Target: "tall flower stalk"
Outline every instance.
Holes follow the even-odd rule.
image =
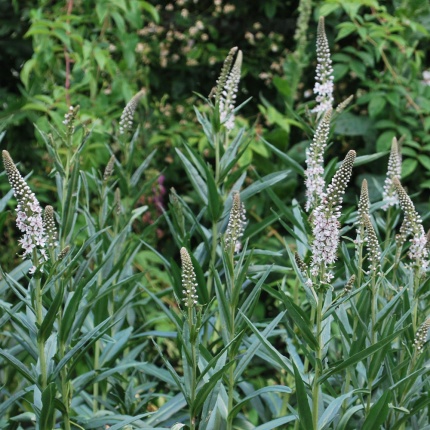
[[[225,235],[225,245],[226,251],[230,251],[231,255],[240,251],[241,247],[241,238],[243,234],[246,223],[246,211],[244,206],[240,199],[240,192],[233,192],[233,202]]]
[[[322,336],[323,306],[326,288],[331,282],[333,275],[330,270],[336,259],[336,255],[339,243],[339,219],[344,192],[352,174],[352,170],[356,155],[355,151],[351,150],[348,153],[341,166],[335,174],[325,193],[321,195],[321,202],[312,214],[313,232],[312,255],[312,262],[310,272],[313,278],[313,283],[317,289],[318,294],[315,315],[315,337],[317,340],[314,375],[312,387],[313,411],[312,409],[313,425],[315,429],[318,425],[320,385],[318,381],[322,372],[322,364],[324,344]]]
[[[382,209],[386,210],[391,207],[399,204],[399,200],[396,192],[396,188],[393,181],[395,177],[396,178],[400,179],[401,175],[401,159],[399,151],[399,146],[396,138],[394,137],[392,141],[391,149],[389,158],[386,178],[384,183],[383,194],[383,200],[385,204]]]
[[[42,217],[42,209],[36,197],[20,173],[7,150],[2,150],[3,161],[9,182],[13,190],[18,203],[16,210],[17,212],[17,227],[23,234],[19,242],[24,250],[22,258],[30,258],[33,264],[30,273],[34,274],[41,263],[45,262],[48,258],[45,247],[47,240],[44,227],[44,221]],[[43,304],[43,295],[40,276],[36,276],[30,281],[31,288],[30,295],[32,299],[37,327],[40,329],[44,320],[45,314],[45,310]],[[43,393],[47,386],[48,380],[48,375],[47,358],[45,350],[45,338],[38,333],[37,337],[38,359],[37,368],[39,372],[38,385],[37,389]],[[48,221],[49,243],[53,234],[53,225]],[[48,206],[48,219],[51,211]]]
[[[330,123],[332,110],[328,108],[318,125],[312,142],[310,146],[306,151],[306,160],[307,168],[305,172],[306,197],[307,199],[305,208],[308,212],[318,206],[325,186],[324,177],[324,159],[323,157],[325,148],[327,145],[330,128]]]
[[[24,251],[21,258],[30,258],[34,266],[30,269],[30,273],[34,273],[39,263],[47,260],[46,247],[46,238],[42,214],[42,209],[38,200],[22,176],[14,163],[8,151],[4,150],[2,152],[3,161],[9,182],[13,190],[18,203],[16,210],[17,214],[16,222],[18,228],[23,234],[19,241]]]
[[[400,205],[404,214],[404,224],[403,229],[406,236],[412,236],[408,255],[417,269],[418,275],[423,274],[427,269],[429,262],[429,250],[427,246],[427,236],[423,227],[421,217],[416,211],[412,201],[400,183],[398,178],[394,176],[393,181],[399,200]]]
[[[221,179],[221,157],[224,151],[228,146],[228,133],[234,126],[234,113],[236,96],[240,79],[242,60],[242,53],[237,47],[233,47],[229,52],[225,60],[219,77],[216,82],[216,87],[213,89],[209,98],[213,96],[215,100],[211,133],[209,140],[212,140],[215,155],[214,178],[216,186],[220,186]],[[209,264],[211,268],[215,265],[218,243],[218,223],[219,219],[214,219],[212,223],[212,230],[211,253]],[[211,274],[208,279],[207,287],[210,295],[212,289],[214,280]],[[222,195],[220,200],[225,200],[226,195]],[[219,126],[224,124],[224,128]]]
[[[234,254],[240,251],[241,247],[241,242],[240,240],[243,235],[246,223],[245,208],[241,201],[239,192],[233,192],[233,201],[226,232],[224,238],[224,242],[227,259],[225,266],[226,272],[226,294],[229,306],[229,318],[230,322],[228,329],[228,339],[231,344],[228,353],[229,362],[233,362],[236,358],[237,352],[239,344],[233,342],[236,335],[237,317],[237,312],[241,287],[240,282],[238,282],[237,269],[234,259]],[[228,409],[227,430],[233,430],[233,415],[229,414],[233,410],[235,377],[234,376],[235,364],[229,367],[227,390],[228,398]]]
[[[329,284],[333,276],[330,272],[330,266],[336,261],[336,255],[339,243],[339,221],[343,196],[352,173],[352,169],[356,155],[355,151],[351,150],[348,153],[339,169],[335,174],[325,193],[321,195],[321,202],[318,207],[314,210],[312,217],[313,231],[312,256],[311,274],[315,277],[319,277],[321,284]]]
[[[190,370],[189,375],[184,375],[192,380],[187,382],[190,388],[189,396],[190,418],[190,430],[196,429],[196,422],[197,418],[194,406],[196,398],[198,357],[197,352],[198,320],[197,322],[196,307],[198,301],[196,275],[193,264],[190,256],[186,248],[182,247],[180,251],[182,270],[182,294],[183,292],[182,302],[186,308],[187,320],[184,325],[184,331],[183,335],[186,336],[185,341],[188,344],[183,346],[185,348],[189,346],[190,350],[190,356],[189,360]],[[184,366],[188,365],[186,362]]]
[[[332,108],[334,99],[333,97],[334,81],[333,71],[330,50],[325,30],[324,18],[322,16],[319,20],[317,31],[317,45],[316,43],[317,53],[316,81],[314,88],[314,92],[316,95],[316,100],[317,104],[312,112],[316,112],[320,115],[328,110]]]
[[[410,242],[411,242],[408,254],[411,261],[411,266],[414,267],[414,280],[411,293],[413,299],[412,324],[414,331],[417,327],[418,300],[417,293],[421,278],[426,273],[429,263],[429,249],[427,245],[427,236],[424,230],[420,216],[417,212],[411,199],[402,186],[398,178],[394,176],[393,183],[396,190],[401,208],[404,214],[404,218],[401,230],[401,234],[404,239],[411,236]]]
[[[125,107],[120,118],[119,127],[119,133],[122,135],[131,129],[133,125],[133,117],[136,110],[138,106],[139,102],[146,94],[146,90],[142,89],[132,97]]]

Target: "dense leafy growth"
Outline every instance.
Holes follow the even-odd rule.
[[[430,7],[426,2],[320,1],[259,1],[259,21],[247,2],[197,1],[184,0],[156,2],[131,0],[44,2],[13,2],[5,34],[25,48],[19,54],[12,44],[0,56],[11,74],[3,91],[1,197],[2,254],[0,260],[0,429],[228,429],[428,429],[430,403],[428,333],[430,328],[429,293],[430,240],[426,233],[430,163],[428,143],[430,79],[424,67],[430,28]],[[288,10],[296,12],[286,20],[279,21]]]

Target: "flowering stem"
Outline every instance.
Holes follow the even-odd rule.
[[[312,413],[313,421],[313,428],[316,429],[318,428],[319,409],[319,395],[320,385],[318,381],[321,374],[322,358],[323,347],[322,342],[322,332],[321,328],[322,324],[322,308],[323,304],[324,294],[320,286],[320,290],[318,293],[318,299],[316,311],[316,329],[315,336],[317,340],[317,345],[314,376],[313,383],[312,393],[313,405]]]
[[[65,365],[60,372],[61,384],[61,390],[62,400],[65,410],[62,415],[63,415],[63,422],[65,430],[70,430],[71,428],[69,413],[70,405],[70,400],[71,394],[70,389],[71,385],[67,376],[67,368]],[[59,359],[61,360],[65,355],[65,346],[63,342],[60,342],[59,347]]]
[[[420,280],[420,269],[419,267],[415,269],[415,274],[413,284],[413,299],[412,320],[412,327],[414,334],[417,330],[418,310],[418,298],[417,291],[419,286]]]
[[[37,326],[40,328],[43,322],[43,302],[41,282],[40,277],[36,275],[33,279],[35,288],[34,289],[34,304],[36,319]],[[47,368],[45,350],[45,343],[43,339],[38,336],[37,342],[38,346],[40,367],[40,371],[41,379],[40,378],[41,392],[45,389],[47,385]],[[38,267],[38,258],[37,251],[33,250],[32,255],[33,257],[32,261],[34,266]]]
[[[194,408],[193,406],[195,402],[196,398],[196,392],[197,370],[197,362],[196,341],[195,324],[193,312],[195,312],[193,307],[189,306],[187,310],[188,310],[188,321],[190,333],[191,358],[192,362],[192,369],[190,389],[191,389],[190,396],[191,401],[190,414],[190,430],[195,430],[196,420]]]
[[[371,302],[371,322],[372,320],[371,329],[371,345],[375,344],[377,340],[377,336],[375,327],[376,325],[377,310],[378,302],[377,304],[378,294],[378,285],[376,281],[376,272],[372,270],[371,287],[371,295],[372,293]],[[366,413],[369,413],[371,404],[372,394],[373,378],[368,378],[368,389],[369,393],[367,398]],[[370,368],[370,358],[369,360],[369,370]]]
[[[230,301],[229,299],[230,307],[230,321],[231,319],[230,338],[229,340],[231,343],[234,338],[235,334],[235,325],[236,309],[237,305],[236,300],[234,300],[235,295],[233,291],[235,287],[234,255],[234,244],[232,243],[228,251],[229,257],[229,274],[231,281],[232,291],[230,291]],[[229,369],[228,382],[228,409],[227,430],[233,430],[233,416],[229,413],[233,410],[234,394],[234,373],[235,365],[231,365]],[[234,361],[236,353],[235,345],[232,344],[229,349],[229,361]]]

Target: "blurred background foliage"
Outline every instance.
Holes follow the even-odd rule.
[[[193,106],[202,106],[198,93],[206,97],[214,86],[224,58],[232,46],[238,46],[245,53],[238,103],[251,99],[241,111],[236,124],[250,129],[250,144],[241,162],[243,167],[262,175],[288,167],[288,161],[267,147],[265,140],[300,164],[304,162],[306,148],[312,138],[315,123],[307,113],[314,103],[315,50],[316,22],[320,15],[326,16],[326,29],[331,48],[335,74],[335,104],[354,96],[347,111],[335,121],[327,158],[342,158],[349,149],[354,149],[360,154],[387,153],[393,136],[397,136],[402,146],[404,182],[420,206],[428,205],[430,182],[430,74],[429,51],[430,7],[428,2],[404,0],[364,0],[348,1],[272,0],[251,2],[240,0],[202,0],[148,1],[133,0],[51,1],[0,0],[1,45],[0,62],[2,110],[0,120],[2,147],[34,173],[31,180],[37,182],[38,196],[43,203],[49,203],[52,189],[49,157],[33,124],[42,131],[50,132],[50,123],[59,126],[70,106],[80,105],[80,118],[92,131],[92,137],[83,154],[82,168],[102,171],[110,155],[118,146],[118,123],[123,108],[130,98],[142,88],[145,92],[135,120],[140,124],[135,164],[139,165],[153,149],[157,150],[146,179],[158,181],[141,204],[158,199],[167,208],[166,190],[174,186],[181,196],[190,191],[174,149],[185,141],[212,160],[207,142],[196,121]],[[286,201],[303,198],[304,184],[291,174],[276,190]],[[387,156],[356,170],[356,174],[371,174],[374,183],[381,189],[386,167]],[[249,209],[251,218],[261,220],[270,213],[269,197],[260,196]],[[161,224],[153,228],[153,241],[159,248],[170,249]],[[160,214],[157,208],[143,222],[153,223]],[[0,186],[6,192],[6,180]]]

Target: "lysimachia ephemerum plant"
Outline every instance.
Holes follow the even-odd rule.
[[[312,234],[313,238],[312,245],[312,263],[310,271],[311,276],[319,280],[313,283],[318,290],[323,284],[329,285],[333,277],[331,270],[331,266],[335,263],[339,244],[339,230],[340,225],[339,221],[344,194],[352,173],[353,166],[356,155],[355,151],[350,150],[346,156],[341,166],[335,174],[330,184],[322,195],[320,204],[315,209],[312,214],[312,223],[313,227]]]
[[[54,219],[52,206],[48,206],[45,210],[44,216],[42,216],[42,209],[36,197],[20,173],[9,154],[5,149],[2,152],[3,161],[9,182],[14,191],[14,195],[18,203],[16,210],[17,214],[16,222],[18,228],[24,235],[18,240],[24,251],[21,258],[31,258],[33,265],[30,270],[30,274],[34,274],[39,265],[48,260],[47,248],[51,248],[57,245],[56,229]]]
[[[324,17],[319,18],[317,33],[317,57],[316,80],[314,88],[314,93],[317,95],[316,100],[317,104],[312,111],[318,113],[318,118],[328,110],[332,108],[334,100],[333,96],[334,84],[334,77],[329,45],[325,31],[325,26]]]
[[[309,148],[306,149],[306,160],[307,168],[305,172],[306,198],[307,198],[305,207],[306,211],[310,211],[314,209],[318,206],[325,187],[324,176],[324,151],[327,144],[330,130],[331,108],[324,113],[324,115],[318,125],[312,142]]]
[[[401,157],[399,148],[399,144],[395,136],[392,141],[391,149],[388,162],[388,167],[386,177],[384,184],[383,193],[383,200],[385,204],[382,209],[387,210],[390,206],[395,206],[399,204],[399,200],[396,192],[396,188],[393,181],[397,177],[400,181],[402,168],[401,161]]]

